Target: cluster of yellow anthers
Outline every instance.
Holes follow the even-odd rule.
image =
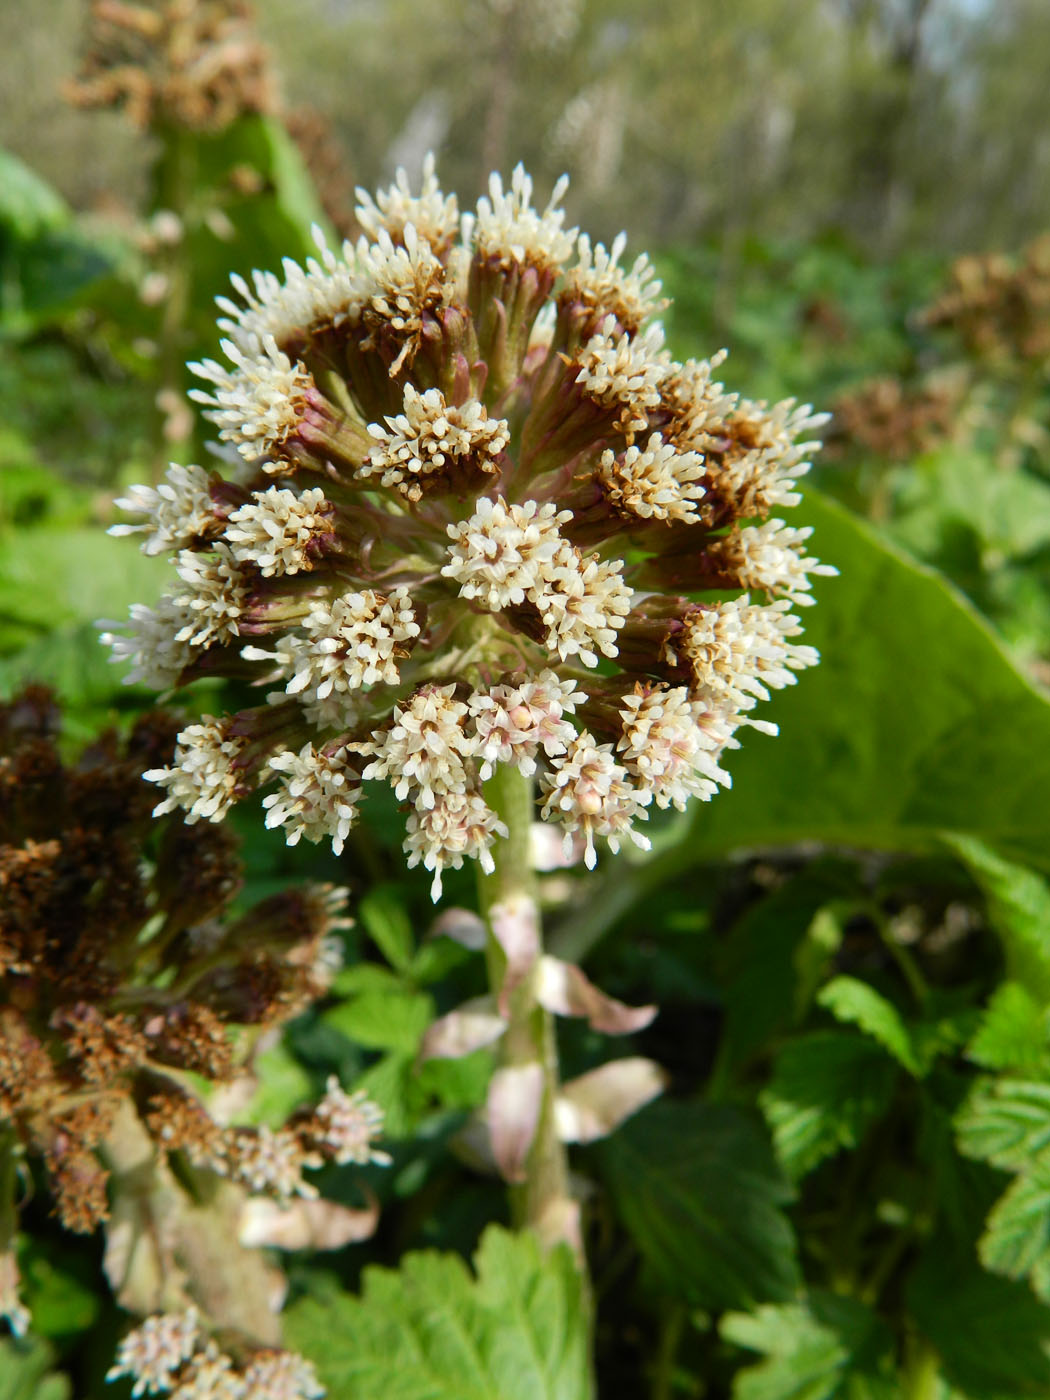
[[[157,490],[136,486],[120,505],[145,519],[115,532],[141,531],[146,552],[173,554],[179,583],[153,608],[133,607],[130,628],[106,638],[133,678],[163,689],[215,674],[254,678],[267,692],[264,706],[185,728],[172,765],[146,774],[166,791],[160,808],[218,821],[236,799],[266,784],[267,825],[284,827],[289,842],[330,838],[338,852],[357,817],[363,783],[386,780],[408,806],[406,855],[435,873],[473,856],[487,869],[502,825],[482,789],[497,764],[538,774],[541,817],[580,837],[590,866],[596,840],[647,842],[636,826],[651,805],[680,808],[729,782],[719,757],[751,717],[756,703],[817,661],[791,608],[811,602],[811,575],[834,572],[804,554],[807,532],[769,515],[793,504],[821,416],[789,401],[770,408],[728,392],[713,377],[721,360],[674,362],[653,319],[666,305],[646,256],[624,267],[622,236],[609,249],[564,226],[560,181],[546,207],[532,206],[532,181],[519,166],[506,190],[497,175],[471,215],[441,191],[428,159],[418,195],[403,176],[374,199],[359,191],[362,238],[334,253],[317,233],[318,258],[234,282],[239,301],[221,300],[225,360],[193,366],[208,387],[194,394],[243,463],[225,479],[198,466],[175,467]]]

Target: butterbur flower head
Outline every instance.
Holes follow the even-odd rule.
[[[809,532],[786,523],[823,417],[791,401],[767,407],[722,384],[723,351],[704,361],[676,362],[663,344],[661,288],[645,255],[629,259],[622,235],[607,248],[567,225],[561,181],[543,203],[523,169],[493,180],[474,211],[462,214],[428,158],[418,190],[403,172],[375,198],[359,192],[360,239],[334,250],[317,236],[317,257],[233,281],[234,295],[220,302],[223,360],[200,363],[200,402],[244,461],[232,481],[194,467],[155,492],[137,487],[123,498],[148,551],[173,555],[177,580],[155,608],[137,608],[123,634],[113,625],[106,639],[137,678],[170,685],[202,675],[255,679],[265,702],[230,719],[210,718],[183,730],[174,762],[147,775],[164,790],[160,809],[214,822],[251,789],[262,786],[266,821],[290,840],[349,842],[373,784],[389,784],[405,809],[405,855],[435,877],[472,859],[487,870],[507,830],[486,797],[486,783],[506,764],[537,780],[539,812],[594,864],[600,843],[644,842],[648,812],[710,798],[729,781],[722,759],[746,728],[773,729],[752,711],[816,660],[793,609],[812,601],[814,578],[833,571],[806,555]]]

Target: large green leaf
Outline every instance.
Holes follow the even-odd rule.
[[[366,1268],[360,1297],[338,1293],[302,1300],[285,1313],[285,1340],[314,1361],[331,1400],[586,1400],[592,1392],[588,1371],[587,1323],[580,1278],[568,1250],[562,1246],[544,1257],[532,1236],[515,1236],[493,1226],[485,1233],[475,1259],[476,1280],[458,1255],[429,1252],[405,1255],[398,1270]]]
[[[1025,1284],[990,1274],[980,1267],[972,1253],[942,1232],[932,1237],[906,1285],[905,1298],[918,1327],[940,1355],[948,1380],[972,1400],[1002,1400],[1050,1395],[1050,1310],[1036,1299]]]
[[[965,600],[933,572],[910,561],[842,508],[811,490],[791,522],[814,525],[813,551],[840,569],[840,578],[818,581],[819,605],[806,613],[807,640],[821,648],[822,664],[761,710],[781,727],[778,739],[747,735],[741,752],[732,756],[733,789],[700,810],[694,824],[693,856],[719,855],[730,849],[811,839],[890,848],[920,846],[943,830],[976,834],[1004,851],[1043,866],[1050,864],[1050,704],[1015,668],[992,633]]]
[[[707,1309],[747,1307],[757,1302],[790,1300],[799,1282],[794,1235],[782,1208],[793,1194],[777,1168],[760,1118],[732,1105],[660,1103],[635,1116],[603,1145],[597,1157],[621,1218],[664,1289]]]
[[[733,1387],[733,1400],[830,1400],[834,1397],[847,1397],[851,1400],[893,1400],[899,1393],[894,1378],[893,1339],[885,1323],[860,1302],[846,1297],[815,1291],[807,1303],[761,1307],[751,1314],[730,1313],[722,1321],[721,1336],[734,1344],[763,1354],[767,1360],[738,1372]]]

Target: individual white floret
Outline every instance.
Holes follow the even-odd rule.
[[[509,442],[509,428],[506,420],[489,418],[483,404],[473,399],[459,406],[448,405],[442,392],[434,387],[421,393],[408,383],[405,388],[403,413],[385,418],[385,426],[373,422],[367,430],[376,443],[359,469],[361,478],[379,477],[381,486],[395,488],[410,501],[420,500],[430,479],[445,476],[461,463],[490,474],[498,472],[497,461]]]
[[[193,824],[200,820],[221,821],[239,795],[241,779],[234,765],[244,746],[243,740],[229,736],[224,722],[205,715],[202,723],[190,725],[178,734],[173,765],[146,771],[142,776],[167,790],[167,796],[152,811],[156,817],[183,807],[187,824]]]
[[[330,838],[335,855],[341,854],[346,838],[358,815],[357,803],[361,790],[354,782],[354,774],[341,759],[318,750],[309,741],[298,752],[282,751],[270,757],[269,767],[281,777],[279,789],[263,798],[266,826],[271,829],[280,826],[285,828],[287,845],[295,845],[303,837],[314,844]]]
[[[520,163],[513,170],[510,188],[505,191],[500,177],[496,172],[490,176],[487,196],[480,197],[472,229],[475,256],[505,265],[526,264],[557,273],[571,255],[578,230],[564,228],[565,214],[559,203],[568,187],[568,177],[563,175],[555,184],[550,199],[541,213],[531,205],[533,182]]]
[[[551,670],[544,670],[538,677],[515,686],[503,685],[472,695],[469,702],[470,714],[474,721],[479,757],[483,760],[480,775],[482,782],[490,778],[496,764],[514,764],[527,777],[536,771],[536,760],[541,748],[548,757],[563,754],[576,733],[566,716],[572,713],[580,699],[574,680],[564,680]]]
[[[625,695],[620,713],[624,728],[617,745],[618,754],[639,788],[649,791],[659,809],[673,806],[682,812],[691,796],[707,801],[717,792],[718,785],[731,786],[730,776],[716,762],[731,733],[712,732],[702,706],[692,700],[686,687],[662,688]]]
[[[218,523],[210,491],[211,474],[199,466],[172,463],[166,474],[166,479],[155,488],[143,485],[134,485],[128,488],[128,494],[115,500],[114,505],[129,513],[144,516],[145,520],[140,524],[119,523],[109,527],[108,533],[114,537],[140,533],[145,535],[140,548],[147,556],[171,552],[208,538],[216,532]]]
[[[695,451],[680,451],[671,443],[665,443],[660,433],[652,433],[644,449],[632,444],[619,456],[610,449],[603,452],[597,475],[608,500],[627,515],[644,519],[690,523],[697,521],[697,503],[706,495],[702,479],[705,473],[703,456]]]
[[[252,500],[231,513],[223,535],[232,547],[233,556],[239,561],[252,564],[266,577],[290,574],[312,569],[318,541],[331,537],[333,510],[321,488],[308,488],[300,494],[274,486],[262,492],[253,493]]]
[[[367,235],[375,240],[383,229],[395,240],[402,239],[406,225],[410,224],[438,251],[450,246],[458,231],[460,218],[456,195],[446,195],[441,191],[435,170],[435,159],[432,152],[428,152],[424,160],[420,193],[413,196],[406,172],[401,166],[396,171],[394,184],[384,190],[378,191],[374,199],[369,192],[360,187],[356,190],[357,202],[355,212],[358,222]]]
[[[453,542],[448,551],[448,562],[442,567],[442,575],[458,583],[461,597],[477,600],[488,612],[522,604],[532,592],[542,587],[563,542],[558,527],[572,519],[572,513],[550,504],[539,505],[534,501],[508,505],[501,495],[497,500],[479,499],[475,513],[467,521],[448,526],[448,535]]]
[[[442,896],[442,871],[447,867],[459,869],[464,858],[475,858],[486,873],[493,873],[494,864],[490,848],[497,836],[507,837],[509,830],[475,790],[447,790],[438,794],[430,805],[419,803],[407,820],[404,847],[410,869],[421,862],[425,868],[434,872],[431,895],[435,903]]]
[[[551,770],[542,775],[540,783],[544,799],[541,814],[545,820],[556,820],[565,827],[565,853],[572,850],[572,833],[581,832],[585,840],[585,864],[592,870],[596,863],[595,836],[605,837],[612,851],[617,852],[622,838],[627,837],[644,850],[650,847],[649,839],[633,829],[634,819],[647,819],[645,808],[651,800],[650,793],[635,788],[626,769],[614,760],[611,744],[597,745],[586,729],[576,737],[563,757],[553,760]]]
[[[399,799],[404,800],[410,795],[419,809],[434,808],[439,797],[465,792],[470,785],[466,762],[476,751],[477,739],[466,727],[467,705],[454,698],[455,685],[422,687],[404,705],[394,706],[394,724],[388,729],[374,731],[368,750],[374,757],[362,774],[365,780],[386,778],[391,782]]]
[[[213,384],[213,392],[191,388],[190,397],[205,407],[205,417],[218,426],[220,439],[233,443],[244,458],[250,461],[274,454],[299,428],[305,415],[309,398],[316,393],[313,377],[301,362],[293,363],[271,336],[265,336],[260,353],[245,353],[229,340],[222,341],[222,349],[236,369],[235,374],[213,360],[192,363],[188,366],[195,375]]]
[[[341,1166],[349,1163],[387,1165],[392,1161],[390,1155],[374,1147],[375,1141],[383,1133],[384,1112],[362,1089],[349,1094],[342,1089],[336,1076],[329,1075],[326,1085],[326,1092],[313,1112],[312,1129],[316,1143],[322,1154]]]

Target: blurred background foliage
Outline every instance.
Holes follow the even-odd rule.
[[[1050,133],[1045,102],[1050,10],[1042,0],[434,0],[257,0],[258,27],[235,44],[233,87],[220,72],[200,112],[176,84],[99,88],[84,0],[3,0],[0,35],[0,694],[33,677],[59,689],[71,742],[142,711],[152,697],[117,683],[92,624],[157,596],[161,565],[103,536],[121,488],[205,452],[183,365],[215,351],[214,302],[230,275],[308,255],[310,223],[354,236],[353,197],[435,150],[442,181],[469,208],[490,170],[525,161],[543,198],[560,171],[570,171],[569,217],[606,242],[622,227],[655,257],[674,303],[666,325],[676,355],[731,350],[726,382],[754,397],[798,396],[836,413],[804,507],[818,555],[839,567],[806,625],[824,664],[774,703],[780,739],[751,736],[733,763],[734,789],[694,817],[654,822],[654,856],[611,860],[587,889],[565,871],[545,877],[553,946],[626,1001],[660,1003],[655,1024],[631,1043],[670,1071],[670,1096],[579,1163],[589,1178],[601,1393],[779,1400],[798,1395],[996,1400],[1050,1393],[1050,1038],[1050,701]],[[285,846],[243,816],[246,901],[306,872],[349,883],[361,906],[336,991],[260,1061],[259,1117],[275,1121],[334,1072],[367,1088],[387,1111],[396,1165],[371,1182],[385,1208],[376,1239],[317,1261],[293,1255],[291,1338],[322,1364],[336,1334],[366,1350],[371,1303],[340,1313],[366,1262],[396,1266],[406,1249],[473,1250],[484,1222],[502,1216],[501,1191],[468,1172],[447,1145],[485,1091],[491,1055],[415,1066],[427,1021],[484,989],[478,962],[428,928],[427,880],[404,874],[396,813],[375,800],[342,859]],[[23,1271],[39,1343],[19,1354],[15,1395],[62,1397],[56,1356],[82,1397],[120,1393],[101,1384],[118,1315],[97,1293],[94,1245],[59,1245],[40,1202],[31,1206]],[[609,1051],[593,1032],[570,1025],[563,1036],[566,1078],[593,1068]],[[381,1337],[373,1373],[328,1375],[332,1396],[385,1394]],[[468,872],[451,873],[448,904],[474,902]],[[100,0],[102,18],[136,8]],[[184,705],[210,708],[205,684]]]

